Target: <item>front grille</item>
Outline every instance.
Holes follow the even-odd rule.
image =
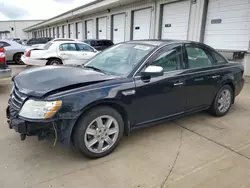
[[[16,116],[20,110],[24,102],[27,97],[23,94],[19,92],[17,88],[14,88],[12,93],[11,94],[9,101],[9,107],[10,115],[12,115]]]

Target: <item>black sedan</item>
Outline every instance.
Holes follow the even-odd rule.
[[[207,110],[215,116],[224,116],[228,112],[236,97],[242,89],[244,84],[243,74],[244,68],[242,64],[229,62],[217,52],[209,46],[194,42],[167,40],[169,41],[147,40],[143,41],[132,41],[118,44],[99,54],[82,67],[52,66],[31,69],[21,72],[13,78],[14,86],[11,92],[7,112],[9,127],[19,132],[23,141],[28,136],[37,136],[42,139],[52,135],[55,139],[68,146],[73,146],[86,156],[92,158],[102,157],[112,152],[118,144],[124,134],[139,128],[200,111]]]

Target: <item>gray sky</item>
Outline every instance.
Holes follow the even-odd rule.
[[[4,20],[23,19],[46,19],[50,18],[67,11],[90,2],[94,0],[0,0],[0,20]]]

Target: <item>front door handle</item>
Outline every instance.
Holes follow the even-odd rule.
[[[173,86],[180,86],[184,84],[183,82],[178,82],[173,84],[175,85]]]
[[[214,79],[216,79],[220,77],[220,75],[215,75],[211,77]]]
[[[66,55],[66,53],[60,53],[60,55]]]

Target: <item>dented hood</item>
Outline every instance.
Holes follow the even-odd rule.
[[[42,67],[29,69],[24,71],[20,73],[14,77],[14,83],[18,90],[23,93],[29,96],[41,97],[47,93],[56,90],[65,88],[70,86],[74,87],[86,85],[103,81],[110,80],[116,78],[115,76],[108,75],[95,71],[88,69],[84,69],[79,67],[61,66],[45,66],[47,67]]]

